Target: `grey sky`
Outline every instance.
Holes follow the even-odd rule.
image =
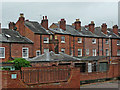
[[[40,22],[42,18],[42,15],[47,15],[49,20],[49,25],[53,23],[54,22],[58,22],[61,18],[65,18],[68,24],[72,24],[75,20],[77,18],[81,19],[82,25],[86,25],[90,23],[90,21],[95,21],[96,26],[100,26],[103,23],[107,23],[108,27],[111,27],[113,25],[118,24],[118,3],[116,2],[50,2],[52,3],[46,2],[27,2],[5,2],[3,3],[2,4],[2,27],[7,27],[9,22],[12,21],[16,22],[18,19],[20,13],[23,12],[25,16],[25,18],[33,21],[37,21]]]

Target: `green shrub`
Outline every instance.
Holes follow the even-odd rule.
[[[21,70],[21,67],[30,67],[30,62],[22,58],[17,58],[13,60],[14,64],[15,70]]]

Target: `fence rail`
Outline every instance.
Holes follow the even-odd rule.
[[[71,69],[67,67],[68,68],[59,68],[61,67],[57,68],[58,67],[54,68],[43,68],[39,69],[41,68],[37,69],[33,69],[35,68],[26,70],[23,69],[22,72],[22,77],[21,77],[24,83],[29,84],[36,84],[47,83],[51,83],[58,82],[67,81],[69,79],[70,75],[70,73]]]

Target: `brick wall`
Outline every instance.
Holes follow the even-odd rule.
[[[0,76],[2,73],[2,81],[3,85],[2,83],[2,88],[80,88],[80,77],[79,79],[80,73],[80,69],[78,68],[73,68],[71,67],[70,77],[67,82],[52,83],[46,84],[42,84],[28,85],[26,84],[22,81],[20,71],[0,71]],[[17,78],[15,79],[11,79],[11,74],[17,74]],[[52,68],[54,68],[53,66]]]

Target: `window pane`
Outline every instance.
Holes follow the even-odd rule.
[[[28,48],[23,48],[22,57],[24,58],[28,58]]]
[[[0,47],[0,58],[4,58],[5,57],[4,53],[5,55],[5,48],[4,47]]]

